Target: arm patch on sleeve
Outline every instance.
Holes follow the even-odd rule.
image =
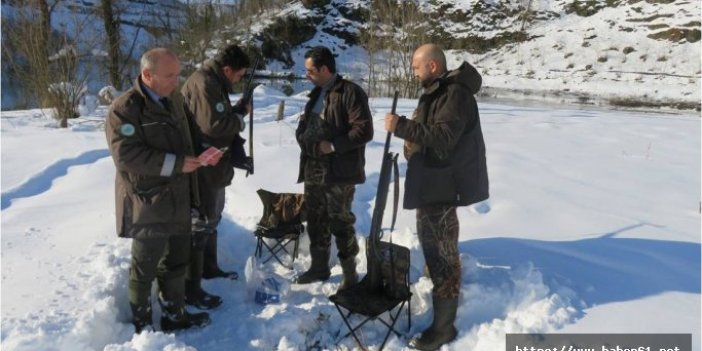
[[[124,124],[122,124],[119,130],[120,134],[126,137],[129,137],[134,135],[135,133],[135,128],[132,124],[126,123]]]

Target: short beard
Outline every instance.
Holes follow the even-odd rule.
[[[435,79],[433,78],[425,78],[427,79],[420,80],[420,82],[421,86],[425,89],[429,87],[433,83]]]

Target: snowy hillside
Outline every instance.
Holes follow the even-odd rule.
[[[700,109],[701,45],[701,3],[694,0],[457,0],[415,0],[399,2],[387,12],[399,11],[403,7],[416,7],[425,19],[408,26],[408,30],[418,30],[425,40],[439,43],[450,50],[449,68],[457,67],[462,60],[473,62],[484,75],[484,95],[490,97],[632,107],[664,107],[678,109]],[[303,54],[310,46],[321,45],[330,46],[338,56],[339,71],[352,78],[369,82],[370,59],[366,39],[371,32],[378,38],[392,36],[403,42],[403,28],[396,26],[381,26],[368,20],[377,14],[372,0],[292,0],[266,2],[278,4],[250,18],[235,18],[216,32],[206,53],[212,56],[224,43],[237,42],[254,47],[265,56],[267,72],[277,75],[304,77]],[[182,45],[173,42],[181,29],[186,3],[195,4],[206,1],[189,1],[119,0],[118,5],[122,27],[122,50],[136,60],[144,50],[155,45]],[[59,2],[52,16],[54,30],[61,32],[68,28],[69,37],[76,35],[70,29],[80,23],[83,27],[79,31],[99,65],[104,66],[105,45],[104,30],[97,1],[72,0]],[[107,83],[107,74],[103,72],[90,77],[88,93],[95,94]],[[9,1],[2,4],[3,20],[11,18],[16,9]],[[12,93],[13,82],[7,82],[5,73],[3,80],[3,91]],[[19,98],[3,92],[5,107]],[[380,52],[373,60],[376,65],[389,64]],[[236,0],[213,2],[235,7]],[[380,80],[386,69],[376,68]],[[134,64],[124,75],[132,77]]]
[[[436,1],[420,0],[417,5],[427,16],[428,39],[438,42],[451,51],[449,68],[457,67],[463,59],[475,63],[484,76],[487,95],[502,97],[529,96],[552,100],[596,104],[666,106],[676,108],[699,108],[701,64],[700,23],[701,2],[692,0],[670,1],[637,0],[627,1],[613,1],[543,0],[531,2],[530,12],[525,10],[526,1],[518,0],[487,1],[483,0]],[[293,1],[279,10],[263,14],[255,26],[241,30],[222,29],[223,37],[253,43],[258,47],[267,47],[267,43],[278,38],[294,37],[293,46],[276,48],[284,53],[270,63],[269,68],[274,71],[287,71],[290,66],[297,75],[304,75],[303,54],[310,46],[323,45],[331,47],[338,55],[340,71],[357,79],[368,78],[368,54],[360,41],[361,33],[369,29],[370,24],[365,21],[371,0],[336,1]],[[271,38],[282,26],[289,26],[289,31]]]
[[[693,333],[693,351],[700,351],[700,119],[694,114],[653,113],[494,104],[478,99],[486,143],[492,198],[480,204],[458,210],[461,226],[459,246],[463,268],[461,296],[457,322],[459,338],[443,350],[503,351],[505,332],[570,332],[577,333],[670,332]],[[103,107],[93,116],[70,120],[70,128],[63,130],[36,110],[3,112],[0,119],[2,155],[1,297],[2,325],[0,348],[4,350],[209,351],[226,350],[361,350],[351,338],[336,340],[347,329],[327,297],[336,291],[342,274],[336,261],[329,282],[292,287],[282,303],[259,307],[249,296],[243,274],[240,281],[207,281],[204,288],[224,298],[224,304],[213,312],[211,326],[169,335],[158,332],[133,336],[127,299],[127,280],[130,255],[129,240],[116,238],[114,226],[114,166],[108,153],[101,127],[106,111]],[[220,230],[220,262],[242,273],[255,248],[253,230],[263,211],[255,191],[262,188],[277,192],[302,192],[302,186],[296,183],[299,149],[293,136],[297,118],[307,99],[303,94],[289,97],[263,85],[256,89],[255,153],[256,174],[247,178],[239,173],[227,190],[227,202]],[[408,337],[421,331],[431,321],[430,281],[422,276],[423,259],[416,234],[414,212],[401,210],[392,240],[411,249],[412,327],[407,336],[390,338],[386,350],[405,350]],[[358,236],[365,237],[369,230],[384,139],[383,118],[392,102],[384,97],[371,99],[376,134],[367,151],[367,183],[357,186],[353,208]],[[269,262],[263,268],[289,279],[309,266],[308,238],[302,237],[300,256],[291,271]],[[375,350],[382,343],[381,324],[375,322],[363,327],[362,340]],[[397,112],[410,115],[417,100],[400,100]],[[275,122],[279,101],[285,100],[285,120]],[[398,153],[403,148],[399,139],[393,139],[391,150]],[[366,257],[359,255],[359,270],[366,271]],[[405,315],[398,322],[402,331],[407,321]],[[407,165],[403,159],[400,166],[403,175]]]

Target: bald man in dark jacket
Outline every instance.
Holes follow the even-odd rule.
[[[141,60],[141,73],[130,89],[112,103],[105,124],[107,143],[116,168],[116,206],[117,232],[120,237],[132,238],[132,255],[128,291],[133,324],[137,333],[146,330],[153,330],[151,298],[152,280],[157,279],[159,290],[159,301],[162,307],[161,329],[166,332],[208,324],[210,319],[207,313],[190,313],[185,309],[184,294],[184,279],[190,253],[190,239],[191,211],[200,207],[196,170],[202,165],[196,157],[192,141],[192,126],[188,123],[180,96],[172,93],[177,86],[180,66],[177,56],[166,48],[155,48],[144,53]]]
[[[415,51],[412,64],[415,75],[424,88],[412,120],[392,114],[386,114],[386,129],[405,141],[405,157],[409,160],[405,186],[404,208],[417,209],[417,230],[427,266],[434,286],[432,294],[434,310],[433,323],[420,336],[410,341],[410,346],[420,350],[435,350],[456,338],[457,332],[454,326],[460,290],[461,270],[458,248],[459,224],[456,212],[456,206],[465,206],[487,199],[489,195],[485,148],[477,104],[473,96],[480,89],[482,78],[473,66],[465,62],[456,70],[447,71],[445,57],[442,50],[436,45],[426,43]]]

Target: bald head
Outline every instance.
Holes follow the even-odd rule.
[[[427,62],[431,61],[435,62],[441,72],[442,73],[446,71],[446,59],[442,49],[438,45],[434,44],[425,44],[416,49],[414,54],[414,58]]]
[[[141,81],[148,87],[160,96],[168,96],[174,91],[178,84],[178,77],[180,73],[180,65],[177,56],[171,50],[164,48],[154,48],[146,52],[142,55],[140,64],[141,68]]]
[[[145,69],[153,71],[157,66],[160,60],[165,57],[178,60],[175,53],[168,49],[159,47],[159,48],[150,49],[143,54],[140,61],[140,70],[144,71]]]
[[[426,89],[434,80],[446,72],[446,59],[442,49],[437,44],[424,44],[415,50],[412,61],[412,66],[415,76]]]

